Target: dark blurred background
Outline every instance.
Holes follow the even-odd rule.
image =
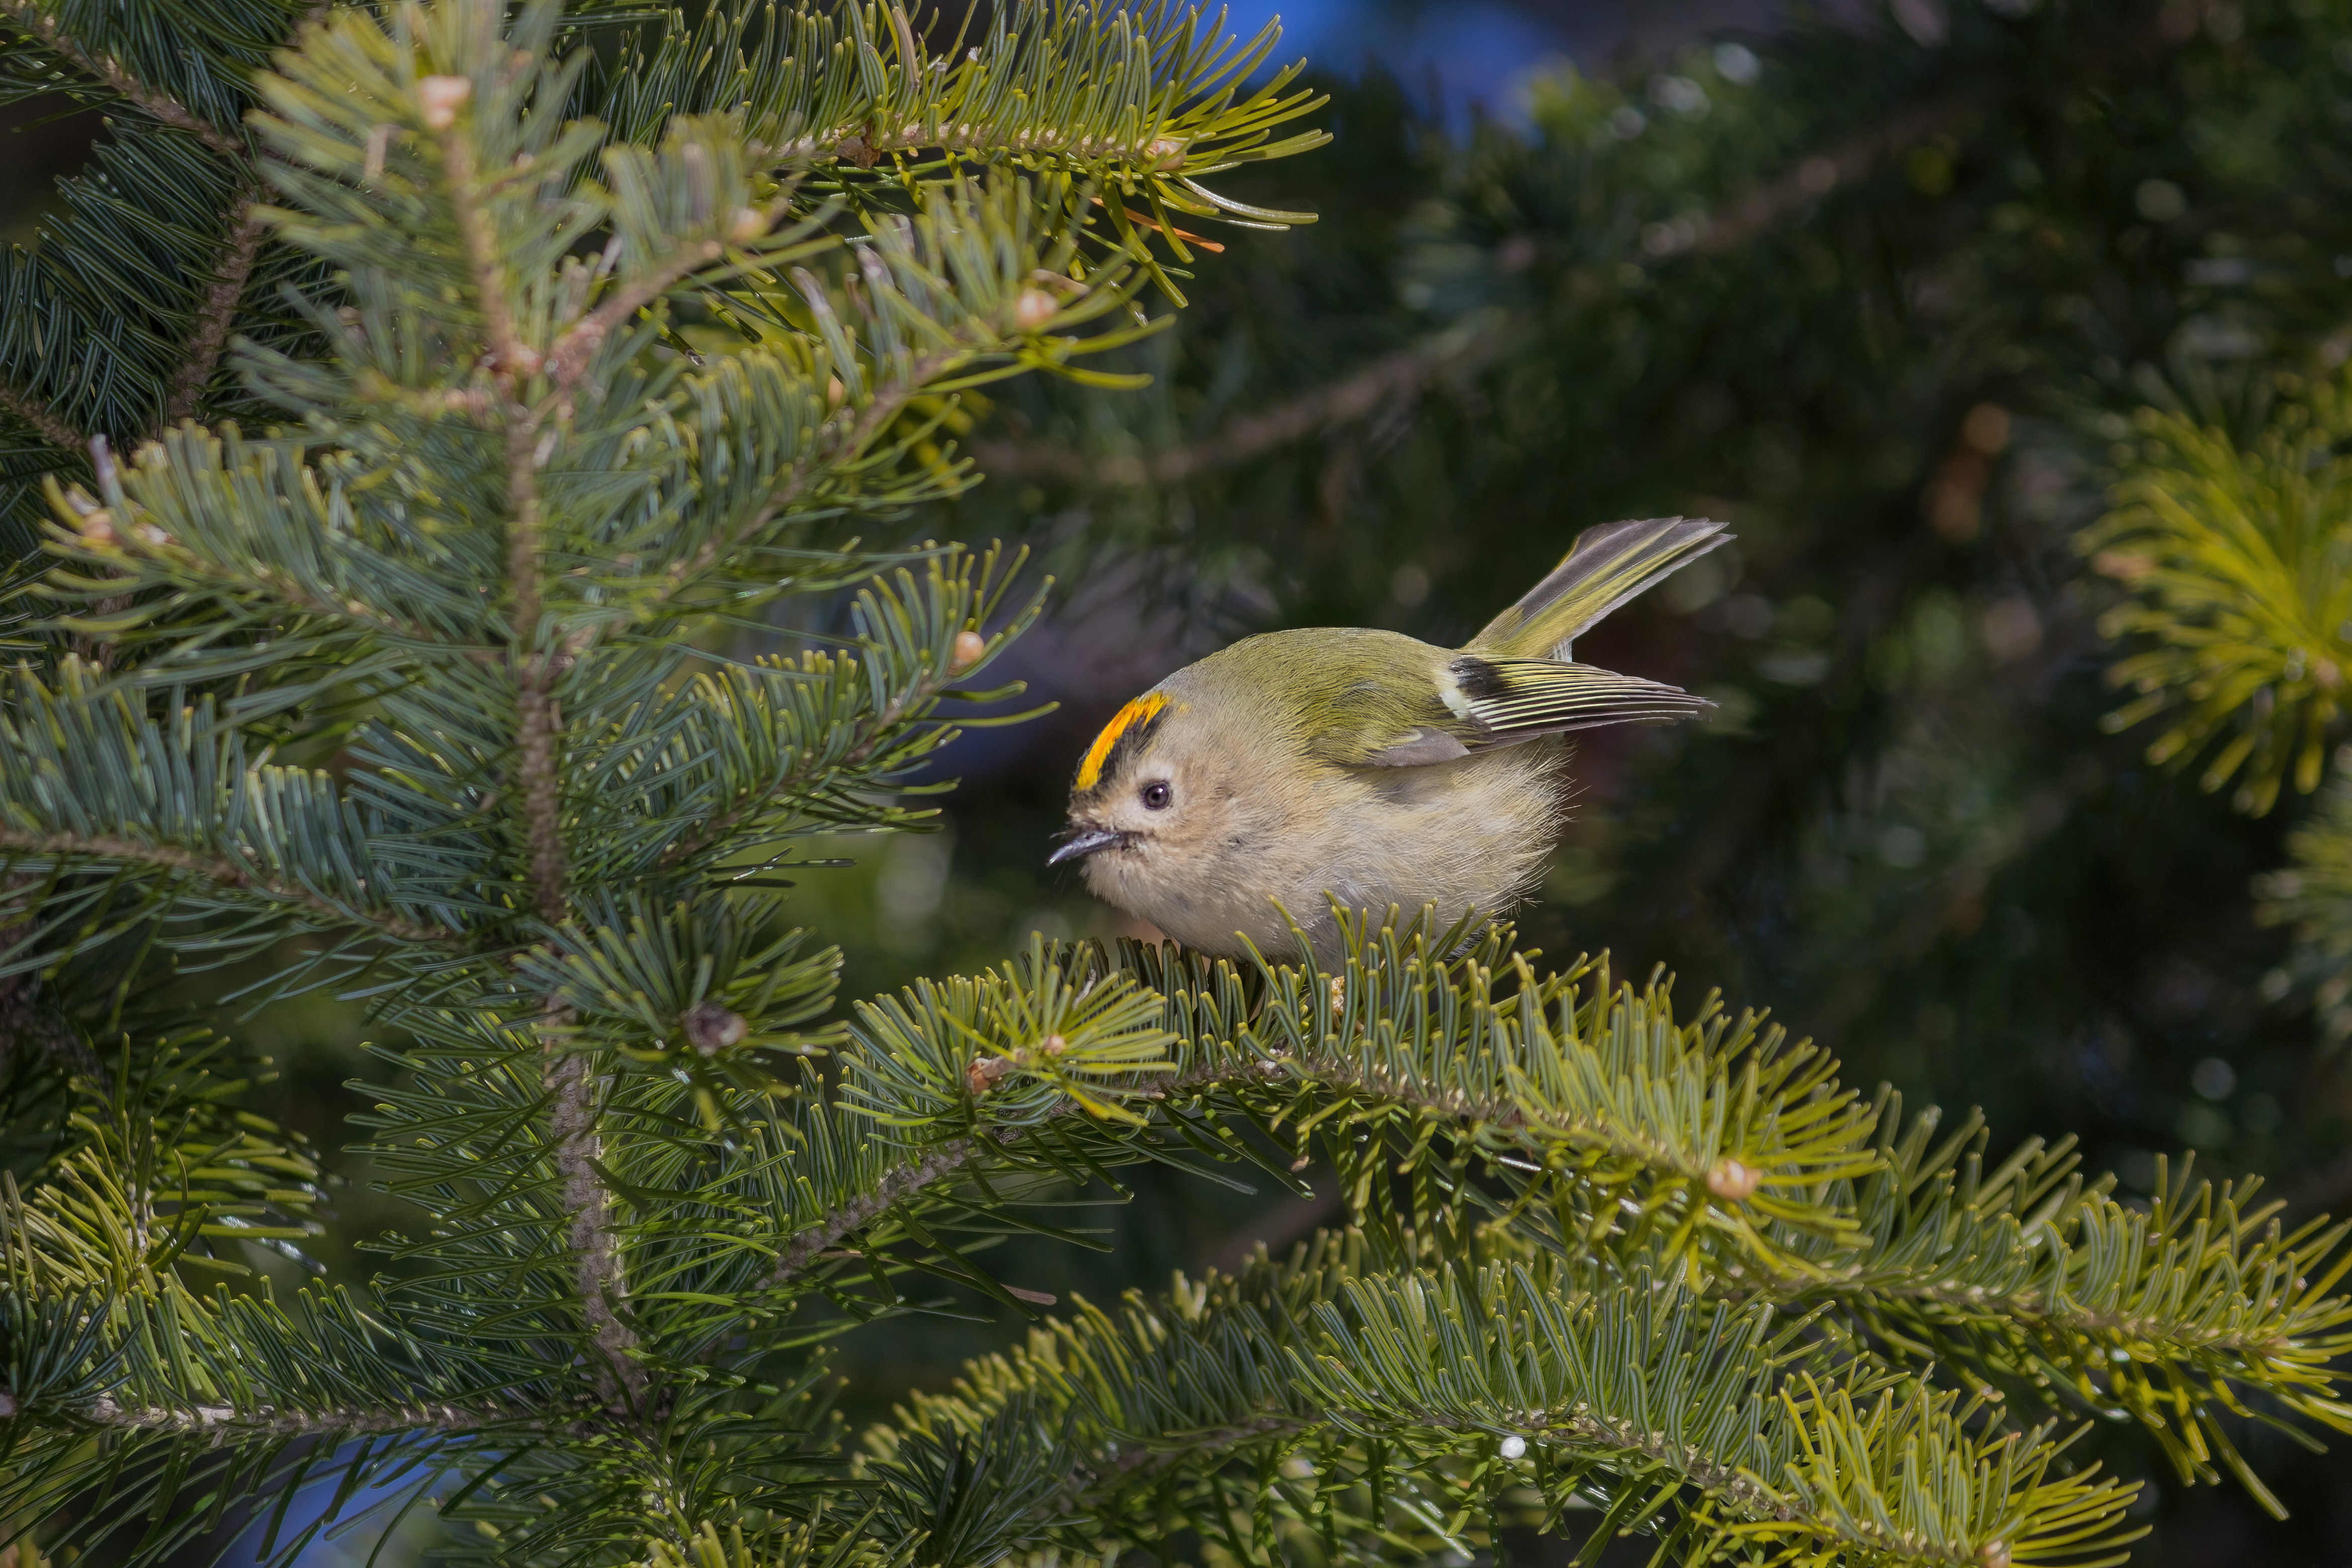
[[[1207,226],[1181,321],[1129,355],[1156,383],[1122,399],[1023,382],[972,401],[964,438],[990,481],[957,504],[907,521],[908,535],[1024,541],[1055,580],[1049,616],[1015,658],[1051,717],[958,742],[939,833],[830,845],[855,867],[810,878],[804,917],[848,952],[847,996],[1003,959],[1028,933],[1110,936],[1129,928],[1044,860],[1076,754],[1117,704],[1225,639],[1284,625],[1377,625],[1456,643],[1543,573],[1581,528],[1627,515],[1727,517],[1739,540],[1579,643],[1591,661],[1702,689],[1720,704],[1706,726],[1599,733],[1578,748],[1576,817],[1523,931],[1556,956],[1604,948],[1634,977],[1658,963],[1832,1046],[1853,1080],[1990,1119],[1997,1144],[2066,1136],[2143,1199],[2165,1154],[2235,1179],[2262,1173],[2294,1216],[2352,1204],[2352,1094],[2252,892],[2307,802],[2255,819],[2144,759],[2147,733],[2107,734],[2101,588],[2070,544],[2137,452],[2135,412],[2176,407],[2251,437],[2280,395],[2339,374],[2352,338],[2352,6],[2342,0],[1889,0],[1796,8],[1753,0],[1320,1],[1286,9],[1281,58],[1312,59],[1333,147],[1220,181],[1234,195],[1322,216],[1283,236]],[[2352,1563],[2352,1470],[2255,1426],[2244,1445],[2294,1512],[2274,1523],[2232,1486],[2185,1488],[2132,1433],[2103,1429],[2083,1451],[2153,1481],[2140,1564]],[[1296,1237],[1331,1210],[1148,1172],[1132,1204],[1098,1210],[1108,1253],[1008,1244],[999,1272],[1020,1285],[1100,1300]],[[331,1149],[373,1068],[351,1014],[323,1001],[267,1015],[289,1120]],[[867,1415],[906,1383],[937,1385],[1015,1325],[941,1318],[849,1347],[850,1408]],[[99,122],[16,110],[0,165],[0,234],[32,243],[56,176],[80,169]],[[370,1224],[365,1169],[345,1163],[342,1212]]]

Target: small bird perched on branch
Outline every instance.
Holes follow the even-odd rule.
[[[1618,606],[1728,539],[1719,521],[1675,518],[1625,521],[1586,531],[1554,571],[1459,650],[1445,650],[1396,633],[1363,628],[1308,628],[1253,636],[1174,673],[1119,710],[1085,752],[1073,784],[1067,832],[1048,864],[1081,858],[1095,894],[1202,952],[1228,956],[1293,950],[1292,920],[1326,960],[1340,942],[1329,900],[1354,910],[1435,906],[1441,921],[1507,910],[1526,897],[1565,818],[1562,734],[1600,725],[1685,720],[1712,705],[1677,688],[1571,661],[1571,641]]]

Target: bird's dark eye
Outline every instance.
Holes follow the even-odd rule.
[[[1164,781],[1155,781],[1144,786],[1140,793],[1141,803],[1148,808],[1155,811],[1165,809],[1172,801],[1172,792],[1170,784]]]

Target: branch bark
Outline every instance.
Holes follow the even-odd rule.
[[[632,282],[616,285],[614,294],[558,338],[546,358],[551,380],[560,387],[569,385],[583,374],[598,347],[613,331],[698,268],[718,259],[725,253],[719,242],[711,240],[683,248],[660,268]]]
[[[453,205],[473,276],[496,369],[504,379],[516,380],[538,369],[541,357],[520,340],[507,300],[503,270],[499,264],[497,237],[477,197],[472,150],[461,125],[453,124],[443,134],[444,161]]]
[[[589,1055],[564,1049],[561,1035],[568,1012],[551,1000],[541,1020],[545,1083],[551,1097],[549,1132],[569,1224],[568,1239],[584,1319],[598,1353],[594,1373],[602,1396],[615,1412],[640,1405],[646,1384],[643,1369],[631,1355],[638,1338],[618,1314],[627,1287],[609,1194],[597,1168],[604,1156],[601,1131],[602,1081]],[[568,858],[562,839],[558,712],[552,690],[553,658],[538,646],[541,635],[541,501],[536,484],[538,425],[529,417],[516,417],[508,433],[510,527],[508,568],[515,596],[509,650],[518,702],[517,780],[525,828],[526,879],[534,910],[551,927],[568,917]]]
[[[1000,154],[1062,155],[1087,159],[1124,158],[1161,173],[1175,173],[1171,146],[1156,139],[1075,135],[1060,125],[1005,135],[990,125],[968,121],[947,126],[925,120],[913,120],[887,131],[865,121],[832,128],[772,144],[753,143],[748,151],[755,157],[771,163],[798,163],[826,158],[846,161],[868,169],[887,153],[936,148],[967,161]]]
[[[1530,340],[1532,322],[1515,316],[1466,333],[1458,330],[1389,353],[1348,375],[1263,410],[1236,416],[1220,429],[1195,442],[1150,454],[1098,456],[1049,442],[975,441],[971,448],[984,471],[1000,479],[1035,479],[1108,489],[1134,489],[1175,483],[1204,471],[1231,467],[1367,416],[1446,377],[1474,374]],[[1702,218],[1651,226],[1643,237],[1644,261],[1653,267],[1684,254],[1714,255],[1732,250],[1801,212],[1842,184],[1853,183],[1903,149],[1958,121],[1969,106],[1965,99],[1951,95],[1915,106],[1871,131],[1802,161],[1778,179],[1727,202]]]
[[[167,388],[162,423],[166,427],[195,416],[205,389],[215,371],[268,231],[259,215],[259,191],[248,184],[239,197],[242,215],[222,247],[212,281],[202,294],[182,359]]]
[[[194,136],[215,153],[242,162],[249,159],[250,150],[244,141],[194,112],[176,99],[142,82],[111,56],[99,55],[71,37],[33,0],[0,0],[0,5],[17,26],[161,123]]]
[[[516,1418],[500,1414],[471,1411],[446,1405],[423,1404],[362,1410],[281,1411],[266,1405],[248,1410],[221,1404],[178,1406],[126,1406],[103,1394],[71,1413],[92,1424],[132,1431],[174,1435],[206,1434],[223,1437],[333,1437],[417,1431],[460,1433],[501,1425]],[[12,1406],[14,1398],[0,1394]]]
[[[62,448],[78,452],[87,449],[89,439],[87,435],[49,410],[46,405],[26,393],[0,382],[0,409],[31,426],[48,442]]]
[[[442,139],[452,198],[490,342],[491,366],[504,393],[509,528],[506,570],[512,597],[507,652],[518,704],[514,787],[524,826],[524,878],[534,914],[551,927],[569,918],[567,849],[563,841],[559,711],[552,686],[560,668],[555,650],[543,647],[543,519],[537,474],[547,455],[541,418],[522,403],[523,384],[543,361],[521,338],[509,304],[496,235],[476,195],[471,150],[461,127],[452,125]],[[609,1192],[597,1168],[602,1160],[601,1102],[604,1086],[591,1055],[564,1048],[568,1010],[550,998],[540,1022],[552,1161],[558,1174],[581,1309],[595,1352],[590,1362],[601,1398],[616,1415],[642,1408],[647,1378],[633,1354],[639,1339],[619,1313],[627,1284]]]
[[[1179,482],[1202,471],[1235,465],[1368,416],[1392,400],[1410,395],[1447,376],[1475,373],[1526,340],[1527,324],[1513,319],[1467,333],[1450,332],[1381,357],[1353,374],[1266,410],[1237,416],[1215,433],[1195,443],[1148,455],[1095,456],[1055,444],[975,441],[973,452],[984,472],[996,479],[1036,479],[1110,488],[1141,488]]]
[[[798,1234],[780,1253],[767,1282],[770,1288],[783,1284],[849,1234],[877,1219],[892,1206],[962,1167],[982,1150],[982,1140],[976,1135],[950,1140],[914,1163],[891,1169],[872,1191],[850,1201],[814,1227]]]

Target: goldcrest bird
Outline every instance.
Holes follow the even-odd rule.
[[[1252,636],[1176,672],[1118,710],[1083,755],[1071,793],[1068,830],[1048,864],[1081,859],[1092,892],[1191,947],[1222,956],[1296,952],[1293,921],[1322,961],[1334,959],[1342,942],[1331,900],[1354,911],[1435,907],[1441,922],[1506,910],[1525,899],[1559,835],[1565,817],[1564,734],[1601,725],[1685,720],[1712,705],[1677,688],[1571,661],[1571,642],[1612,610],[1729,538],[1714,521],[1675,518],[1619,522],[1586,531],[1554,571],[1459,650],[1445,650],[1397,633],[1364,628],[1307,628]]]

